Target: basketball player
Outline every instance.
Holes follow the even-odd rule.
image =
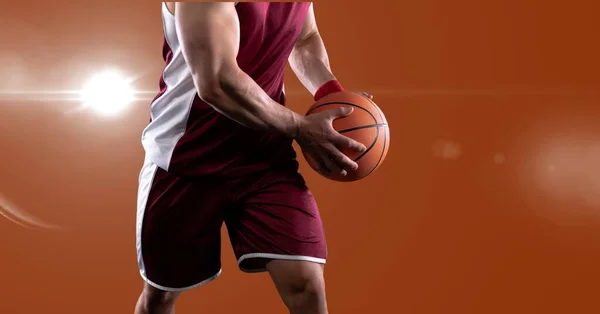
[[[137,251],[139,268],[145,284],[135,310],[136,314],[173,314],[176,299],[181,292],[206,284],[220,275],[221,226],[225,222],[240,269],[247,272],[268,272],[291,314],[327,314],[323,270],[327,253],[323,228],[315,201],[298,170],[298,163],[291,143],[294,139],[318,163],[320,172],[345,174],[345,169],[357,169],[357,164],[340,152],[341,147],[364,152],[363,145],[339,134],[331,127],[333,119],[351,114],[351,109],[343,108],[304,117],[286,108],[283,82],[284,68],[288,61],[301,82],[317,99],[343,89],[331,72],[326,51],[316,26],[312,4],[308,2],[272,3],[217,2],[191,3],[163,3],[162,11],[165,36],[163,53],[166,64],[160,83],[161,91],[150,105],[151,119],[142,136],[146,157],[139,179],[137,226]]]

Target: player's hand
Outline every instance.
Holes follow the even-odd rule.
[[[300,123],[296,140],[302,149],[317,165],[318,170],[322,175],[339,174],[345,176],[347,173],[346,169],[357,170],[359,165],[339,150],[341,149],[349,149],[361,152],[365,151],[366,147],[362,144],[339,133],[333,128],[332,122],[336,119],[350,115],[353,111],[353,107],[342,107],[308,115],[302,118]]]

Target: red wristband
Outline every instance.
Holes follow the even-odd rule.
[[[342,86],[339,81],[335,80],[331,80],[321,85],[323,86],[319,87],[314,96],[314,100],[317,101],[322,98],[330,94],[344,91],[344,90]]]

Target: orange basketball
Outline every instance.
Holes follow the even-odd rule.
[[[355,109],[349,116],[340,118],[333,121],[333,127],[340,133],[365,145],[367,150],[362,153],[344,150],[342,152],[359,164],[359,168],[355,171],[347,170],[348,174],[346,176],[336,175],[331,175],[327,178],[337,181],[347,182],[359,180],[374,172],[381,164],[385,158],[390,145],[390,135],[387,121],[383,113],[373,101],[361,95],[350,92],[337,92],[324,97],[319,100],[308,110],[307,115],[341,107],[351,106]],[[304,153],[304,156],[310,166],[316,170],[316,166],[309,156]]]

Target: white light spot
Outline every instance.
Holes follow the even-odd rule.
[[[462,154],[462,150],[461,145],[455,142],[444,140],[436,140],[431,147],[433,156],[439,158],[449,160],[455,160],[459,158]]]
[[[113,115],[121,112],[129,106],[135,100],[135,91],[132,87],[129,81],[122,76],[116,71],[104,71],[93,76],[81,91],[80,95],[84,106],[92,109],[98,113],[104,115]]]
[[[506,162],[506,158],[504,154],[500,153],[496,153],[495,155],[494,153],[493,159],[496,164],[502,164]]]

